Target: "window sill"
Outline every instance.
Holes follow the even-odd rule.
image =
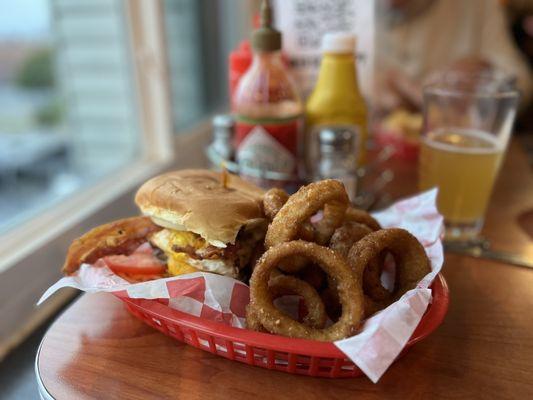
[[[177,135],[174,140],[175,155],[173,160],[141,161],[120,170],[86,190],[75,195],[40,216],[5,234],[0,236],[0,339],[0,360],[13,348],[25,339],[34,329],[51,316],[77,292],[71,291],[59,292],[43,306],[36,308],[35,304],[42,293],[60,277],[60,268],[63,263],[66,252],[72,240],[95,226],[120,218],[138,214],[138,211],[132,200],[137,187],[148,178],[165,170],[192,167],[200,168],[207,166],[204,149],[210,137],[210,124],[206,121],[192,129]]]

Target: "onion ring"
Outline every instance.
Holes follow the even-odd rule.
[[[283,189],[277,188],[272,188],[266,192],[263,198],[263,207],[266,216],[272,221],[277,214],[290,197]],[[285,272],[295,272],[304,268],[307,264],[307,259],[300,257],[294,257],[289,259],[285,260],[285,266],[282,267]],[[314,228],[310,222],[303,222],[298,231],[297,238],[303,240],[311,242],[314,241],[315,231],[314,233]]]
[[[269,280],[269,287],[275,298],[288,293],[300,296],[304,299],[307,310],[307,314],[303,319],[303,324],[310,327],[317,328],[323,328],[326,323],[327,316],[323,302],[315,289],[311,285],[306,282],[294,277],[285,275],[281,275]]]
[[[250,330],[261,332],[267,332],[265,328],[262,326],[252,308],[250,305],[247,305],[246,308],[245,323],[246,321],[246,328]]]
[[[273,220],[275,216],[280,210],[287,201],[289,199],[289,195],[282,189],[278,188],[272,188],[266,192],[263,198],[263,204],[264,212],[266,216],[269,220]]]
[[[329,247],[333,250],[338,252],[346,259],[352,246],[364,237],[372,232],[371,228],[364,224],[353,222],[347,222],[335,231],[330,241]],[[384,300],[390,297],[390,293],[381,283],[381,275],[384,262],[384,252],[377,257],[372,259],[364,270],[363,275],[363,289],[364,293],[374,300],[379,301]]]
[[[329,242],[329,246],[332,250],[336,251],[344,257],[346,258],[353,244],[357,242],[372,231],[370,228],[363,224],[354,222],[347,222],[337,229],[336,229]]]
[[[335,289],[336,282],[333,280],[328,280],[328,287],[321,291],[320,296],[324,304],[327,313],[331,321],[337,321],[340,316],[342,311],[342,307],[339,301],[338,295]],[[365,310],[365,316],[366,314],[366,308]],[[366,307],[366,300],[365,305]]]
[[[346,211],[345,217],[345,221],[356,222],[365,225],[371,229],[372,231],[376,231],[382,229],[379,223],[370,214],[363,210],[354,208],[355,207],[349,207]]]
[[[148,240],[148,236],[153,233],[162,229],[153,223],[149,217],[139,216],[119,220],[106,224],[94,228],[79,238],[75,239],[68,249],[66,260],[62,268],[62,272],[67,275],[75,272],[82,263],[92,263],[107,255],[129,254],[135,250],[140,245]]]
[[[335,230],[343,223],[347,205],[339,203],[324,204],[323,216],[315,225],[315,240],[318,244],[325,245],[328,243]]]
[[[306,222],[301,225],[298,231],[298,239],[310,242],[313,242],[315,237],[315,230],[313,226],[310,222]]]
[[[263,198],[263,204],[264,212],[268,219],[272,221],[276,215],[287,201],[289,199],[289,195],[282,189],[278,188],[272,188],[266,192]],[[314,241],[315,232],[314,228],[310,222],[303,223],[298,231],[298,238],[302,240],[309,241]]]
[[[286,243],[282,243],[267,250],[256,266],[250,280],[250,302],[249,307],[264,328],[273,333],[291,337],[304,338],[326,341],[333,341],[353,335],[360,324],[364,312],[362,286],[358,277],[338,254],[331,250],[319,245],[302,241],[294,241]],[[285,258],[297,255],[306,257],[320,266],[327,274],[336,277],[337,289],[342,306],[342,313],[338,321],[326,328],[320,329],[308,327],[301,323],[293,320],[275,308],[272,301],[272,297],[269,291],[268,283],[272,270]]]
[[[322,328],[325,326],[327,315],[324,305],[319,295],[316,291],[309,283],[291,276],[283,275],[273,270],[269,282],[269,288],[274,298],[289,294],[293,294],[303,297],[307,311],[307,314],[302,321],[304,325],[315,328]],[[266,332],[253,311],[251,307],[246,307],[246,325],[248,329]]]
[[[390,303],[397,300],[407,291],[415,288],[419,281],[431,271],[430,263],[423,247],[417,239],[406,230],[398,228],[391,228],[373,232],[367,235],[353,245],[348,255],[348,261],[356,276],[361,279],[364,271],[371,262],[375,258],[385,251],[389,251],[393,255],[396,265],[396,275],[394,289],[385,303],[381,302],[381,305]]]
[[[314,264],[308,264],[307,266],[298,272],[297,277],[308,283],[317,290],[319,290],[323,288],[327,282],[327,276],[323,270],[318,266]]]
[[[327,316],[324,305],[317,291],[310,285],[306,282],[292,276],[283,275],[279,275],[273,278],[271,277],[268,284],[270,292],[274,298],[280,297],[289,294],[297,295],[303,298],[307,310],[307,314],[303,319],[302,323],[306,326],[319,329],[325,327]],[[252,310],[247,309],[247,328],[254,329],[261,325]],[[251,319],[249,324],[248,321],[249,316]]]
[[[364,296],[364,302],[365,318],[367,318],[378,312],[385,308],[393,302],[389,300],[384,300],[380,301],[374,300],[368,296]]]
[[[326,244],[333,233],[335,229],[341,225],[349,201],[343,184],[335,180],[323,180],[300,188],[295,194],[291,196],[275,216],[267,231],[265,239],[265,246],[267,249],[278,244],[291,241],[297,237],[300,229],[301,225],[305,223],[322,208],[324,208],[324,215],[320,225],[320,235],[317,231],[317,241],[322,244],[327,237]],[[294,266],[288,267],[283,264],[282,269],[288,272],[295,272],[304,266]]]

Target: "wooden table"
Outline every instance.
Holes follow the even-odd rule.
[[[451,293],[450,310],[442,326],[428,338],[416,345],[387,371],[377,385],[364,378],[331,380],[291,375],[236,363],[176,342],[138,321],[125,311],[120,301],[107,294],[83,295],[52,325],[42,342],[36,361],[36,370],[43,397],[62,399],[135,399],[158,398],[200,399],[273,398],[304,399],[379,399],[431,398],[436,399],[474,398],[533,399],[533,308],[533,269],[512,266],[492,261],[447,254],[443,272],[449,284]],[[513,142],[497,186],[489,211],[485,233],[498,249],[515,252],[533,260],[532,226],[533,198],[533,179],[523,153],[517,144]],[[414,168],[397,165],[395,171],[405,177],[412,176]],[[398,194],[413,192],[413,183],[401,185]]]

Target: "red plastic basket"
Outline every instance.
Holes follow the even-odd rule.
[[[285,372],[313,376],[334,378],[361,376],[361,370],[336,347],[332,343],[301,339],[296,339],[231,327],[220,323],[207,320],[172,309],[156,300],[130,299],[121,297],[129,311],[138,318],[167,335],[187,344],[223,357],[251,365]],[[448,309],[449,299],[449,291],[444,277],[439,274],[432,285],[433,300],[403,351],[429,335],[441,324]]]

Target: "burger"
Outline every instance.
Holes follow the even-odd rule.
[[[135,201],[144,215],[118,220],[95,228],[73,242],[69,248],[63,270],[66,275],[74,274],[81,264],[104,264],[116,274],[131,282],[137,282],[201,271],[214,273],[245,280],[251,271],[250,267],[262,251],[267,224],[262,207],[263,191],[234,175],[199,169],[188,169],[171,172],[152,178],[141,186],[135,197]]]
[[[135,197],[135,202],[145,216],[149,217],[154,224],[162,228],[149,236],[148,240],[154,248],[159,249],[160,256],[166,260],[168,274],[172,276],[199,271],[211,272],[236,278],[242,277],[243,272],[260,250],[265,234],[267,223],[262,210],[262,190],[234,175],[199,169],[187,169],[167,173],[151,179],[141,186]]]

